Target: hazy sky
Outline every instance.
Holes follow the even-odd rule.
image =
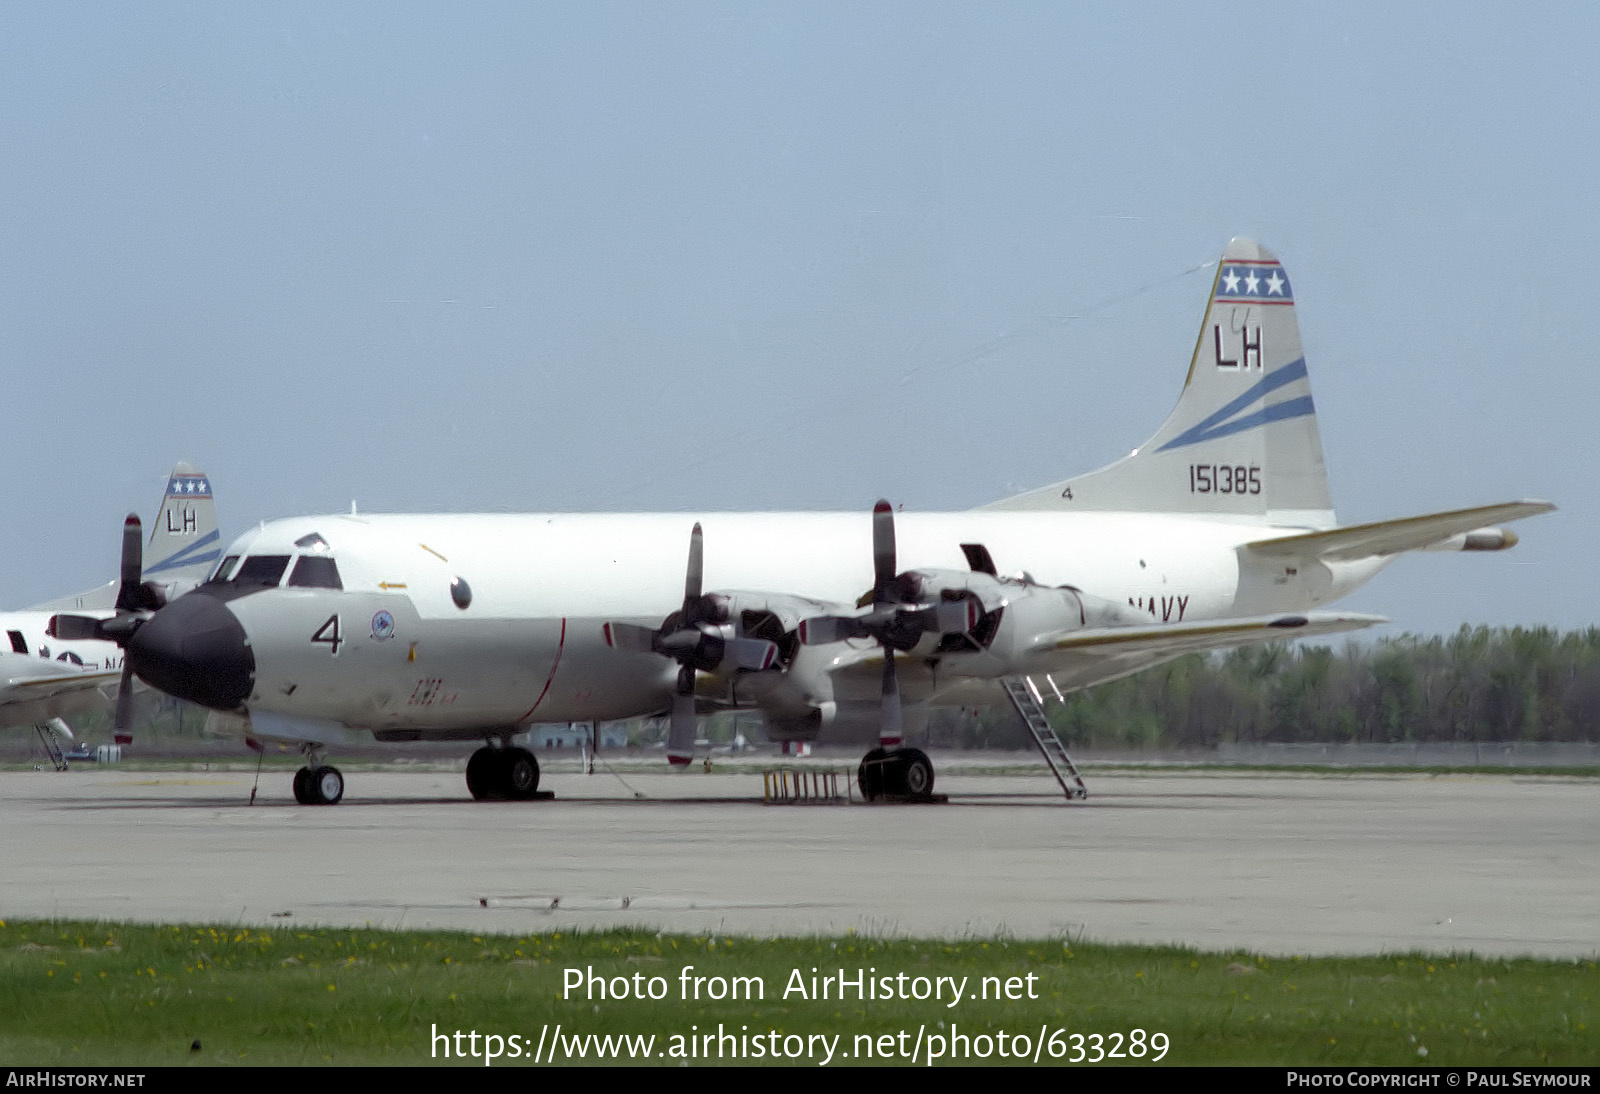
[[[432,510],[861,508],[883,495],[912,509],[964,508],[1109,462],[1150,435],[1177,399],[1219,250],[1232,235],[1252,235],[1279,253],[1292,275],[1336,504],[1345,523],[1525,497],[1551,498],[1562,511],[1518,525],[1524,544],[1506,555],[1409,557],[1344,603],[1430,634],[1471,622],[1588,626],[1596,617],[1587,574],[1596,530],[1594,300],[1600,285],[1600,85],[1593,59],[1600,17],[1593,5],[1077,6],[1057,4],[22,4],[0,1],[0,358],[9,503],[0,519],[0,605],[18,607],[110,578],[126,511],[151,519],[171,464],[189,458],[213,476],[226,539],[259,519],[325,510]]]

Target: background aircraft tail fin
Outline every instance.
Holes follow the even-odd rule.
[[[144,579],[167,586],[170,592],[182,592],[203,580],[220,556],[220,534],[209,476],[187,463],[179,463],[171,473],[161,509],[153,525],[145,552]]]
[[[1310,528],[1327,528],[1335,523],[1313,401],[1288,276],[1274,255],[1253,241],[1237,238],[1229,243],[1218,265],[1210,299],[1181,396],[1173,412],[1152,437],[1129,456],[1098,470],[993,503],[987,508],[1190,513]]]
[[[152,526],[144,557],[143,579],[165,586],[169,597],[181,594],[204,579],[220,555],[220,535],[209,477],[189,464],[180,462],[170,475],[161,507]],[[115,578],[100,587],[31,606],[30,610],[53,611],[112,610],[115,606],[121,581]]]

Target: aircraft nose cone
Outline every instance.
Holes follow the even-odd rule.
[[[244,628],[223,602],[199,592],[178,598],[161,609],[139,628],[126,647],[127,663],[138,677],[161,692],[213,709],[228,711],[239,709],[252,690],[256,665]]]

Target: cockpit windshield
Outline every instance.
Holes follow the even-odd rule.
[[[327,555],[307,555],[298,557],[288,583],[292,587],[324,588],[342,590],[342,586],[335,560]]]
[[[277,586],[281,580],[290,560],[289,555],[261,555],[244,558],[232,580],[235,584],[244,585]]]
[[[209,579],[207,583],[220,583],[228,581],[231,577],[234,569],[239,562],[240,556],[236,555],[230,555],[225,557]]]

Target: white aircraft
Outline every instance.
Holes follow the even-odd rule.
[[[64,609],[82,614],[76,617],[102,624],[115,618],[119,608],[150,611],[195,586],[212,570],[220,554],[218,527],[210,481],[204,473],[182,462],[172,472],[149,541],[149,553],[158,560],[146,567],[138,564],[142,531],[137,516],[128,516],[124,538],[131,536],[134,559],[130,582],[116,580],[87,592],[60,598],[25,610],[0,613],[0,729],[22,726],[48,727],[60,736],[73,736],[65,719],[80,713],[105,709],[106,697],[102,691],[125,675],[123,653],[108,635],[60,634],[50,623]],[[123,745],[128,716],[119,721],[118,743]],[[123,584],[130,586],[123,600]]]
[[[770,738],[786,742],[853,741],[872,746],[861,766],[864,791],[912,794],[932,790],[929,759],[901,742],[933,705],[995,702],[1005,679],[1047,673],[1062,691],[1089,687],[1192,651],[1346,631],[1380,621],[1375,616],[1311,611],[1357,588],[1405,550],[1502,550],[1517,537],[1492,525],[1552,509],[1546,502],[1518,502],[1347,527],[1335,522],[1289,279],[1275,257],[1253,242],[1235,239],[1224,253],[1178,407],[1148,442],[1111,466],[969,511],[925,514],[792,513],[448,515],[336,515],[271,521],[237,538],[208,582],[156,612],[124,611],[119,624],[132,670],[153,687],[209,708],[248,739],[301,747],[309,759],[294,780],[301,803],[338,802],[344,778],[323,759],[328,746],[355,740],[483,740],[466,771],[474,797],[531,797],[539,783],[536,758],[510,741],[532,722],[615,720],[671,712],[670,758],[688,761],[698,712],[738,707],[759,710]]]

